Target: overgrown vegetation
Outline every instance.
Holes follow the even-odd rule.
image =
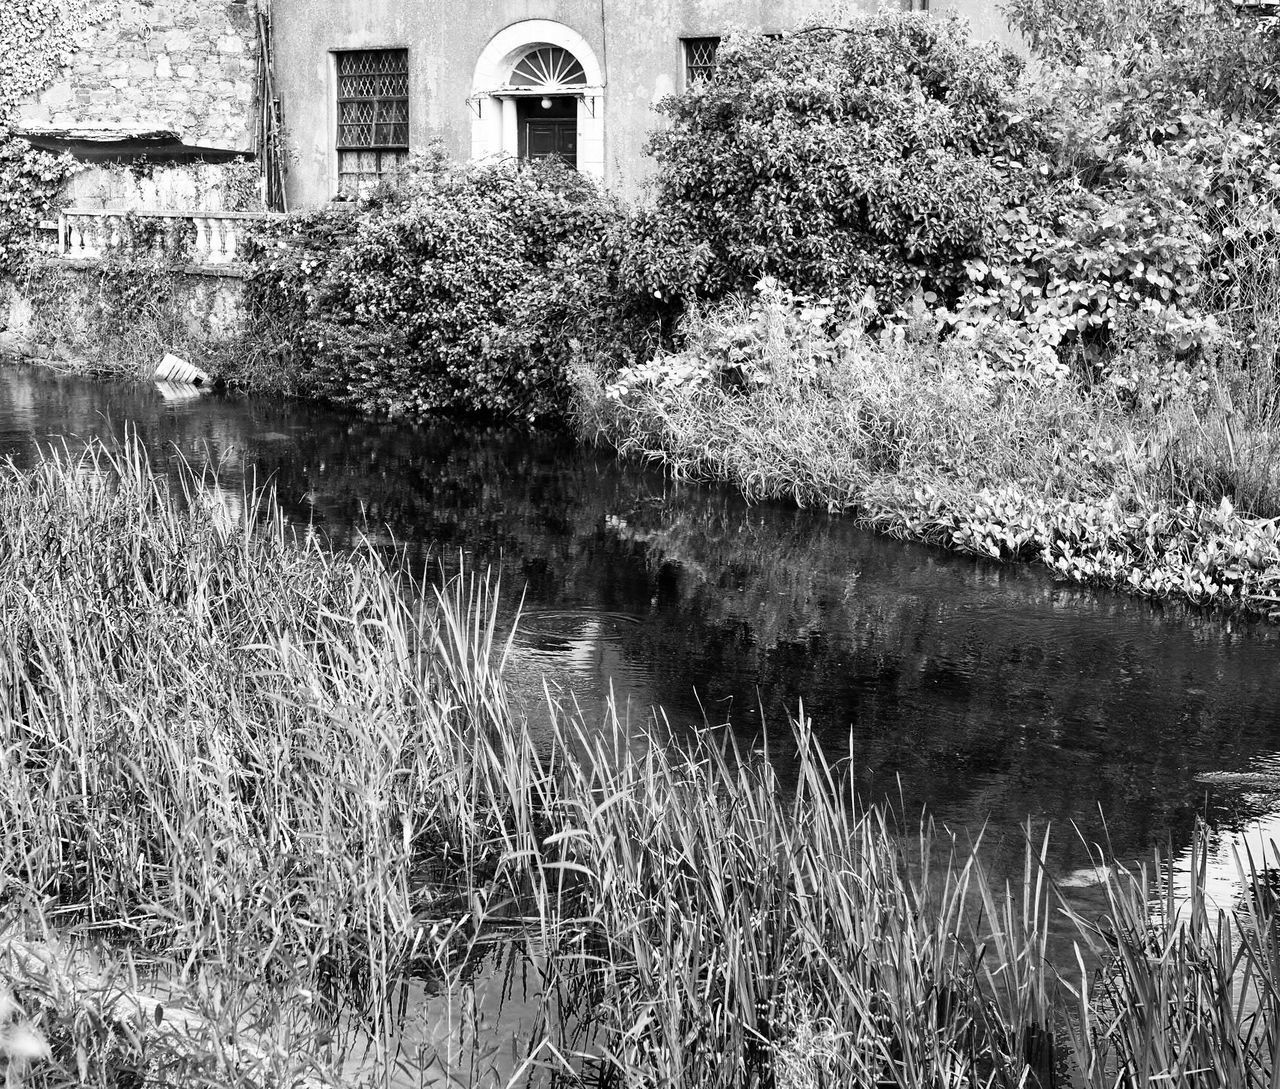
[[[76,168],[70,156],[59,156],[36,150],[24,141],[10,138],[16,107],[48,86],[75,47],[75,35],[109,17],[113,4],[101,0],[22,0],[0,27],[0,278],[22,273],[32,255],[35,229],[54,213],[62,185]]]
[[[396,1054],[404,1014],[391,999],[406,974],[441,982],[465,1007],[478,957],[498,937],[534,951],[540,1029],[514,1053],[479,1042],[465,1070],[471,1084],[572,1083],[571,1068],[601,1085],[1050,1085],[1060,1068],[1097,1087],[1267,1085],[1277,1022],[1276,903],[1261,872],[1244,871],[1245,897],[1225,913],[1206,901],[1199,864],[1189,890],[1175,891],[1160,866],[1132,873],[1103,867],[1108,903],[1100,919],[1070,916],[1083,960],[1053,968],[1045,956],[1054,893],[1041,840],[1028,840],[1023,877],[1008,889],[984,873],[979,854],[928,827],[903,838],[880,811],[858,811],[849,768],[817,751],[800,725],[798,782],[784,793],[767,762],[707,735],[687,749],[559,712],[541,743],[508,710],[501,677],[502,644],[484,584],[463,579],[432,594],[364,550],[342,557],[295,538],[269,497],[239,497],[192,478],[176,496],[153,477],[134,447],[112,460],[99,450],[0,474],[0,594],[20,607],[1,611],[0,919],[6,980],[3,1061],[25,1084],[346,1085],[436,1074],[441,1056]]]
[[[1024,371],[1003,368],[962,340],[941,340],[926,312],[872,334],[858,319],[835,322],[831,308],[796,298],[774,283],[764,283],[754,302],[725,305],[686,324],[687,343],[682,352],[624,370],[603,391],[593,375],[582,376],[583,424],[607,436],[623,453],[661,460],[681,475],[730,481],[752,498],[780,498],[852,514],[878,529],[1002,560],[1039,560],[1064,577],[1153,596],[1178,595],[1200,603],[1274,614],[1280,597],[1280,560],[1274,431],[1246,432],[1231,404],[1230,375],[1214,375],[1215,385],[1142,415],[1124,406],[1106,386],[1083,392],[1065,368]],[[1235,376],[1256,392],[1257,378]]]
[[[22,275],[28,268],[32,257],[37,251],[38,232],[41,224],[55,219],[63,185],[78,167],[70,156],[53,154],[35,149],[25,141],[8,138],[0,118],[0,277]]]
[[[1016,98],[1019,61],[1002,49],[972,45],[962,24],[885,13],[844,26],[815,28],[784,36],[735,35],[719,50],[715,76],[663,101],[659,109],[669,122],[651,137],[650,149],[657,162],[651,228],[705,257],[688,284],[672,286],[707,297],[749,288],[764,275],[778,276],[793,290],[815,294],[846,291],[854,284],[873,289],[890,306],[920,289],[950,299],[964,281],[964,261],[987,252],[997,208],[1010,198],[1039,136]]]
[[[185,276],[181,268],[193,229],[189,221],[175,218],[129,215],[118,220],[119,244],[105,246],[103,255],[92,268],[66,269],[53,262],[40,262],[27,269],[21,282],[23,295],[31,307],[31,344],[47,346],[53,364],[84,375],[129,380],[149,379],[166,352],[174,352],[211,372],[224,369],[229,358],[242,368],[252,346],[239,328],[232,295],[220,279]]]
[[[662,164],[651,220],[686,233],[686,249],[707,258],[680,290],[691,301],[676,339],[653,359],[620,371],[578,371],[585,430],[687,473],[735,482],[750,496],[782,497],[853,512],[880,528],[1004,559],[1039,559],[1067,577],[1273,614],[1280,566],[1273,518],[1280,514],[1277,227],[1280,223],[1280,145],[1276,144],[1274,32],[1226,4],[1195,12],[1176,2],[1141,9],[1125,0],[1029,0],[1012,5],[1010,16],[1040,52],[1030,68],[965,40],[962,28],[893,13],[776,39],[741,35],[725,49],[716,77],[663,105],[673,124],[652,141]],[[945,161],[948,178],[930,182],[926,167]],[[883,138],[868,116],[895,117]]]

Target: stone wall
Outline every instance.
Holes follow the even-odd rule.
[[[117,321],[123,300],[118,298],[97,264],[70,265],[51,261],[36,270],[36,279],[21,283],[0,277],[0,356],[56,360],[84,373],[149,375],[164,354],[169,351],[207,367],[209,353],[243,334],[245,322],[245,280],[236,270],[174,270],[167,276],[157,306],[147,306],[124,322]]]
[[[52,83],[33,100],[17,106],[17,127],[49,130],[102,127],[175,130],[186,145],[238,151],[253,151],[253,112],[257,49],[254,0],[118,0],[109,15],[80,30],[75,37],[75,50]]]

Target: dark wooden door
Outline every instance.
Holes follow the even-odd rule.
[[[527,121],[525,145],[527,158],[538,159],[556,156],[570,166],[576,168],[576,119],[546,118]]]

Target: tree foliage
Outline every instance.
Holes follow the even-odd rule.
[[[1188,92],[1229,116],[1258,118],[1271,114],[1280,98],[1280,57],[1276,52],[1277,34],[1273,22],[1244,12],[1231,0],[1208,0],[1204,3],[1188,3],[1184,0],[1006,0],[1003,7],[1010,24],[1021,33],[1035,53],[1053,65],[1086,69],[1100,67],[1114,73],[1096,86],[1102,97],[1117,100],[1128,99],[1134,116],[1151,115],[1153,107],[1176,106]]]

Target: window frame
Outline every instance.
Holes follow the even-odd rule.
[[[364,190],[358,181],[344,189],[344,178],[376,177],[374,185],[393,176],[408,158],[411,150],[412,49],[406,44],[387,44],[362,48],[334,48],[329,51],[332,87],[330,98],[332,114],[330,153],[332,157],[331,190],[337,196],[358,197]],[[371,54],[401,54],[403,67],[372,73],[377,76],[404,76],[404,94],[343,95],[343,61],[345,57]],[[367,152],[377,157],[375,173],[342,170],[344,155],[361,155]],[[343,123],[343,105],[360,102],[372,103],[373,108],[369,122]],[[349,129],[352,124],[369,125],[370,143],[343,142],[344,128]],[[384,103],[402,106],[402,120],[378,120]],[[379,129],[403,127],[404,142],[378,140]],[[397,163],[394,167],[383,166],[387,158]]]
[[[680,37],[683,85],[686,89],[711,78],[714,74],[717,64],[718,50],[723,40],[723,36],[715,35]],[[696,63],[694,57],[694,49],[710,44],[711,49],[710,62]]]

